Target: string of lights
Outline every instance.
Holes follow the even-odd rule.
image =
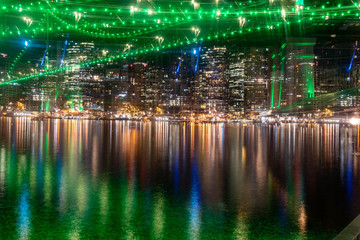
[[[136,28],[136,30],[124,32],[116,32],[116,33],[103,30],[97,27],[98,24],[86,23],[88,24],[75,25],[71,24],[54,14],[51,14],[52,17],[63,24],[64,28],[59,26],[55,27],[49,27],[47,30],[51,32],[54,31],[60,31],[58,32],[73,30],[89,36],[105,38],[126,38],[133,37],[156,31],[156,30],[165,29],[169,27],[194,21],[205,21],[210,20],[215,17],[207,18],[202,17],[196,18],[192,18],[191,16],[172,19],[154,19],[153,22],[157,25],[146,27],[139,29],[136,26],[138,21],[133,21],[133,26],[128,26],[131,28]],[[302,19],[310,20],[319,19],[327,20],[336,19],[350,19],[359,20],[360,14],[358,10],[348,10],[346,11],[328,12],[324,12],[321,14],[315,14],[314,12],[308,13],[302,13]],[[31,26],[24,29],[19,28],[3,30],[1,32],[1,37],[8,37],[24,35],[35,34],[38,32],[45,32],[46,28],[43,26],[31,28]],[[248,16],[244,13],[240,13],[234,18],[228,17],[227,20],[232,19],[237,20],[242,17],[246,17],[248,21],[257,21],[262,23],[265,19],[261,18],[254,19]],[[289,22],[294,15],[290,15],[285,12],[274,14],[274,17],[281,17]],[[105,22],[98,25],[101,26],[112,26],[117,25],[115,22],[109,23]],[[128,24],[125,22],[121,22],[122,27],[123,26]],[[93,28],[93,31],[86,29],[88,28]],[[148,23],[149,21],[142,21]],[[300,15],[299,13],[294,16]],[[249,16],[252,16],[251,12]],[[253,16],[256,16],[255,12]]]
[[[198,42],[202,42],[224,38],[239,36],[243,35],[247,33],[255,32],[259,32],[263,30],[272,31],[277,29],[283,23],[279,22],[274,26],[259,26],[255,28],[249,28],[245,30],[241,29],[239,30],[227,31],[220,34],[218,33],[210,34],[205,37],[202,37],[198,39],[189,40],[185,41],[178,41],[171,43],[165,44],[161,46],[155,47],[149,47],[131,51],[113,56],[99,59],[82,63],[72,66],[64,67],[42,72],[35,74],[19,78],[11,79],[11,80],[0,83],[0,87],[9,84],[16,83],[40,77],[47,75],[56,74],[65,71],[77,68],[91,66],[89,65],[103,64],[124,58],[129,57],[134,57],[140,54],[144,54],[153,52],[157,52],[161,53],[161,51],[169,49],[176,47],[184,47]],[[290,21],[285,24],[290,25]]]
[[[263,15],[280,14],[285,12],[286,15],[297,14],[300,12],[304,14],[316,14],[320,12],[333,11],[341,12],[353,9],[358,11],[358,4],[346,5],[339,4],[336,6],[331,5],[327,2],[328,6],[324,5],[316,6],[302,6],[298,8],[294,7],[287,9],[283,7],[275,8],[274,9],[264,8],[263,10],[254,8],[254,9],[245,8],[232,10],[233,6],[232,5],[224,11],[224,7],[220,8],[218,7],[214,9],[204,9],[200,8],[196,10],[192,11],[188,9],[179,9],[177,12],[174,8],[167,11],[163,11],[160,9],[155,10],[145,9],[140,9],[133,7],[126,9],[92,8],[91,9],[62,7],[51,7],[43,5],[39,3],[39,4],[30,3],[30,6],[22,6],[21,4],[17,5],[5,6],[0,7],[0,12],[7,13],[5,12],[38,13],[45,13],[49,10],[69,15],[80,14],[85,18],[90,15],[93,18],[99,18],[110,17],[118,19],[120,13],[126,13],[126,16],[135,19],[135,22],[142,23],[150,18],[160,14],[165,15],[171,15],[188,16],[186,15],[210,16],[217,17],[215,16],[248,15]],[[137,16],[134,16],[134,13],[142,13],[146,14],[142,19]]]
[[[289,25],[293,23],[334,20],[341,19],[351,19],[359,21],[359,13],[357,4],[347,5],[332,5],[328,2],[320,6],[306,6],[301,5],[287,9],[276,6],[266,8],[262,11],[254,7],[236,9],[231,5],[218,5],[215,9],[213,4],[195,7],[193,11],[186,8],[184,2],[177,4],[171,4],[166,8],[157,7],[157,9],[130,7],[113,8],[91,7],[74,7],[59,5],[60,3],[44,4],[39,2],[7,6],[1,6],[0,13],[16,12],[26,23],[23,27],[9,28],[1,30],[1,37],[28,36],[42,32],[62,34],[72,32],[77,32],[84,36],[89,36],[94,38],[115,39],[124,39],[129,40],[138,36],[143,36],[150,33],[166,29],[170,29],[179,25],[197,22],[205,22],[209,23],[213,21],[224,25],[231,21],[239,23],[240,30],[229,30],[227,27],[225,32],[219,33],[218,31],[206,36],[200,36],[200,28],[196,34],[195,40],[189,40],[186,33],[185,28],[180,31],[182,36],[177,39],[166,39],[162,36],[155,36],[160,46],[156,47],[151,43],[155,37],[148,37],[151,41],[146,41],[138,49],[121,55],[121,57],[134,55],[171,48],[184,44],[188,45],[196,41],[204,41],[246,32],[277,29],[281,24]],[[9,69],[9,76],[12,76],[12,72],[24,52],[21,52]],[[40,23],[36,27],[32,24],[34,18]],[[45,21],[44,16],[48,16],[55,21]],[[103,17],[107,20],[98,20]],[[191,5],[197,5],[192,1]],[[25,12],[28,16],[22,16]],[[173,7],[178,4],[179,8]],[[59,70],[55,69],[48,72]],[[47,74],[43,72],[38,74]]]
[[[154,20],[156,25],[152,26],[145,27],[141,29],[137,29],[132,31],[122,32],[107,32],[95,26],[91,24],[84,24],[79,27],[79,25],[74,25],[69,23],[65,21],[61,18],[54,14],[51,14],[51,16],[62,24],[67,30],[71,29],[79,32],[86,35],[94,37],[109,38],[129,38],[149,33],[159,30],[164,29],[182,24],[188,23],[194,20],[189,16],[188,18],[177,18],[172,20],[164,19],[165,20],[158,19]],[[100,25],[105,25],[114,27],[117,23],[113,22],[109,25],[108,23],[103,23]],[[127,24],[123,21],[121,24],[123,26]],[[90,28],[93,30],[86,30],[86,28]]]
[[[20,60],[30,45],[32,41],[31,39],[29,40],[24,42],[24,47],[13,61],[11,65],[10,66],[8,73],[8,77],[11,77],[14,69],[19,60]]]

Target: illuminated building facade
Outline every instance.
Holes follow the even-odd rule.
[[[181,49],[175,59],[174,59],[172,68],[173,70],[170,75],[171,79],[171,90],[169,102],[169,112],[175,114],[188,115],[196,110],[195,102],[196,92],[196,77],[198,72],[199,62],[200,57],[199,53],[201,49],[200,47],[195,47],[191,48],[187,48]]]
[[[264,111],[268,108],[268,89],[269,85],[268,66],[268,57],[269,53],[267,48],[251,48],[249,52],[246,54],[245,67],[245,72],[244,95],[244,101],[245,113],[250,114],[257,114]]]
[[[45,53],[43,58],[38,59],[38,67],[43,71],[61,64],[67,67],[72,67],[61,74],[38,77],[22,88],[16,85],[18,99],[26,103],[26,110],[32,111],[51,112],[57,109],[67,109],[71,111],[99,111],[114,112],[129,106],[149,114],[164,113],[187,115],[193,113],[230,113],[241,116],[257,115],[270,109],[275,109],[304,99],[358,85],[360,64],[357,58],[359,49],[350,43],[343,50],[335,43],[331,46],[315,45],[315,38],[290,38],[274,47],[242,47],[216,46],[196,45],[192,47],[180,49],[172,55],[155,60],[131,58],[111,62],[106,64],[100,63],[92,66],[74,67],[79,62],[92,60],[109,55],[109,51],[100,48],[91,42],[78,42],[68,41],[65,49],[63,40],[58,45],[64,47],[60,50],[52,51],[51,46]],[[11,102],[12,85],[1,93]],[[24,73],[34,71],[27,62],[18,64],[24,69]],[[344,105],[352,105],[355,99],[345,100]],[[353,67],[347,71],[350,61]],[[3,69],[7,68],[4,62]],[[348,66],[343,68],[338,66]]]
[[[237,114],[243,114],[245,106],[244,107],[245,95],[245,89],[244,85],[246,80],[245,69],[245,54],[242,52],[234,52],[229,54],[229,70],[228,93],[228,108],[229,112]]]
[[[98,52],[95,48],[95,44],[92,42],[79,42],[69,41],[64,48],[65,53],[62,60],[64,66],[73,67],[73,68],[64,72],[63,79],[63,86],[61,87],[63,91],[63,96],[67,99],[66,106],[71,111],[83,111],[85,104],[88,108],[92,108],[97,104],[92,101],[100,95],[101,89],[100,84],[105,78],[106,71],[101,66],[83,67],[82,68],[76,66],[79,62],[92,60],[98,58]],[[101,54],[106,55],[104,51]],[[100,100],[98,97],[96,101]],[[83,102],[85,98],[86,103]]]
[[[194,93],[197,107],[199,112],[205,112],[209,113],[216,112],[224,112],[227,110],[226,101],[226,86],[228,79],[227,52],[226,47],[203,47],[201,50],[199,59],[198,70],[199,71],[195,79],[194,88]],[[197,66],[194,70],[197,71]]]
[[[284,73],[284,78],[282,96],[281,101],[288,105],[305,98],[312,98],[315,96],[314,75],[314,46],[316,42],[314,38],[288,38],[286,41],[285,51],[286,53],[286,67]]]

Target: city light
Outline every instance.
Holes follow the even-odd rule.
[[[243,27],[246,21],[246,18],[242,17],[240,17],[238,18],[239,22],[240,28],[244,28]]]
[[[159,44],[160,45],[163,43],[164,39],[164,38],[160,36],[157,36],[155,37]]]
[[[198,37],[200,33],[200,29],[196,27],[192,27],[192,31],[194,32],[195,37]]]
[[[360,119],[358,118],[352,118],[348,121],[353,125],[360,125]]]
[[[6,213],[0,216],[5,224],[0,233],[0,239],[45,239],[49,238],[96,239],[329,239],[360,238],[359,226],[351,226],[360,219],[358,206],[360,187],[360,51],[360,5],[358,1],[282,0],[210,0],[170,1],[160,0],[100,1],[73,1],[69,0],[29,1],[3,1],[0,7],[0,207]]]
[[[82,14],[77,12],[74,12],[75,20],[77,22],[79,22],[82,16]]]
[[[23,17],[23,19],[26,23],[26,24],[29,28],[31,26],[33,22],[31,18],[27,17]]]

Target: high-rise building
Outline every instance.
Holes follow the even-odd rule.
[[[229,54],[229,70],[228,93],[228,108],[229,112],[236,114],[243,114],[245,106],[244,104],[245,98],[245,87],[244,85],[246,80],[245,69],[246,62],[245,61],[245,53],[241,52],[234,52]]]
[[[228,79],[227,52],[226,47],[217,47],[203,47],[199,52],[200,56],[197,63],[199,65],[195,67],[195,73],[198,69],[198,72],[194,82],[194,93],[197,106],[199,112],[204,112],[208,113],[217,112],[226,112],[227,108],[226,103],[226,87]]]
[[[129,82],[128,91],[127,93],[130,100],[130,104],[137,107],[142,110],[146,110],[145,100],[146,94],[145,89],[146,91],[145,83],[146,85],[146,71],[147,63],[140,62],[136,62],[128,65],[128,70]]]
[[[95,103],[91,101],[100,93],[100,84],[105,78],[105,70],[100,66],[78,66],[79,63],[96,59],[98,56],[98,51],[96,51],[95,46],[93,42],[79,42],[69,41],[66,47],[63,59],[61,60],[64,67],[70,67],[72,68],[64,72],[63,79],[64,79],[62,87],[61,86],[63,96],[67,99],[67,107],[72,111],[84,111],[84,105],[90,108],[94,108]],[[93,89],[93,92],[88,90]],[[102,55],[105,55],[104,51]],[[84,104],[84,98],[86,102]]]
[[[148,65],[146,74],[145,103],[148,109],[152,111],[156,111],[159,107],[162,111],[168,109],[168,103],[170,99],[170,95],[172,90],[170,80],[170,71],[164,67]]]
[[[310,98],[314,97],[315,93],[314,80],[314,46],[316,42],[314,38],[288,38],[286,41],[285,51],[286,53],[286,66],[284,74],[284,79],[282,89],[282,95],[281,101],[288,105],[305,98]]]
[[[198,71],[198,67],[201,47],[197,47],[193,48],[185,48],[181,50],[176,58],[173,63],[173,70],[170,74],[171,78],[171,89],[169,103],[169,111],[172,113],[189,113],[195,109],[194,101],[195,97],[195,77]]]
[[[264,111],[269,108],[268,99],[268,90],[269,84],[268,67],[269,69],[268,57],[269,53],[267,48],[251,48],[247,54],[246,52],[245,65],[245,71],[244,94],[244,106],[246,114],[257,114]]]
[[[339,39],[335,36],[334,36],[326,41],[323,40],[316,45],[314,50],[315,54],[314,79],[315,85],[315,95],[319,95],[339,91],[351,87],[357,86],[359,77],[358,76],[358,72],[360,63],[357,57],[359,52],[356,42],[345,42]]]

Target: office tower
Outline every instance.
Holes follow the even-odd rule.
[[[205,47],[201,49],[200,57],[198,63],[198,73],[195,79],[194,88],[194,93],[198,110],[198,112],[210,113],[225,112],[226,110],[226,88],[228,77],[227,54],[226,47]]]

